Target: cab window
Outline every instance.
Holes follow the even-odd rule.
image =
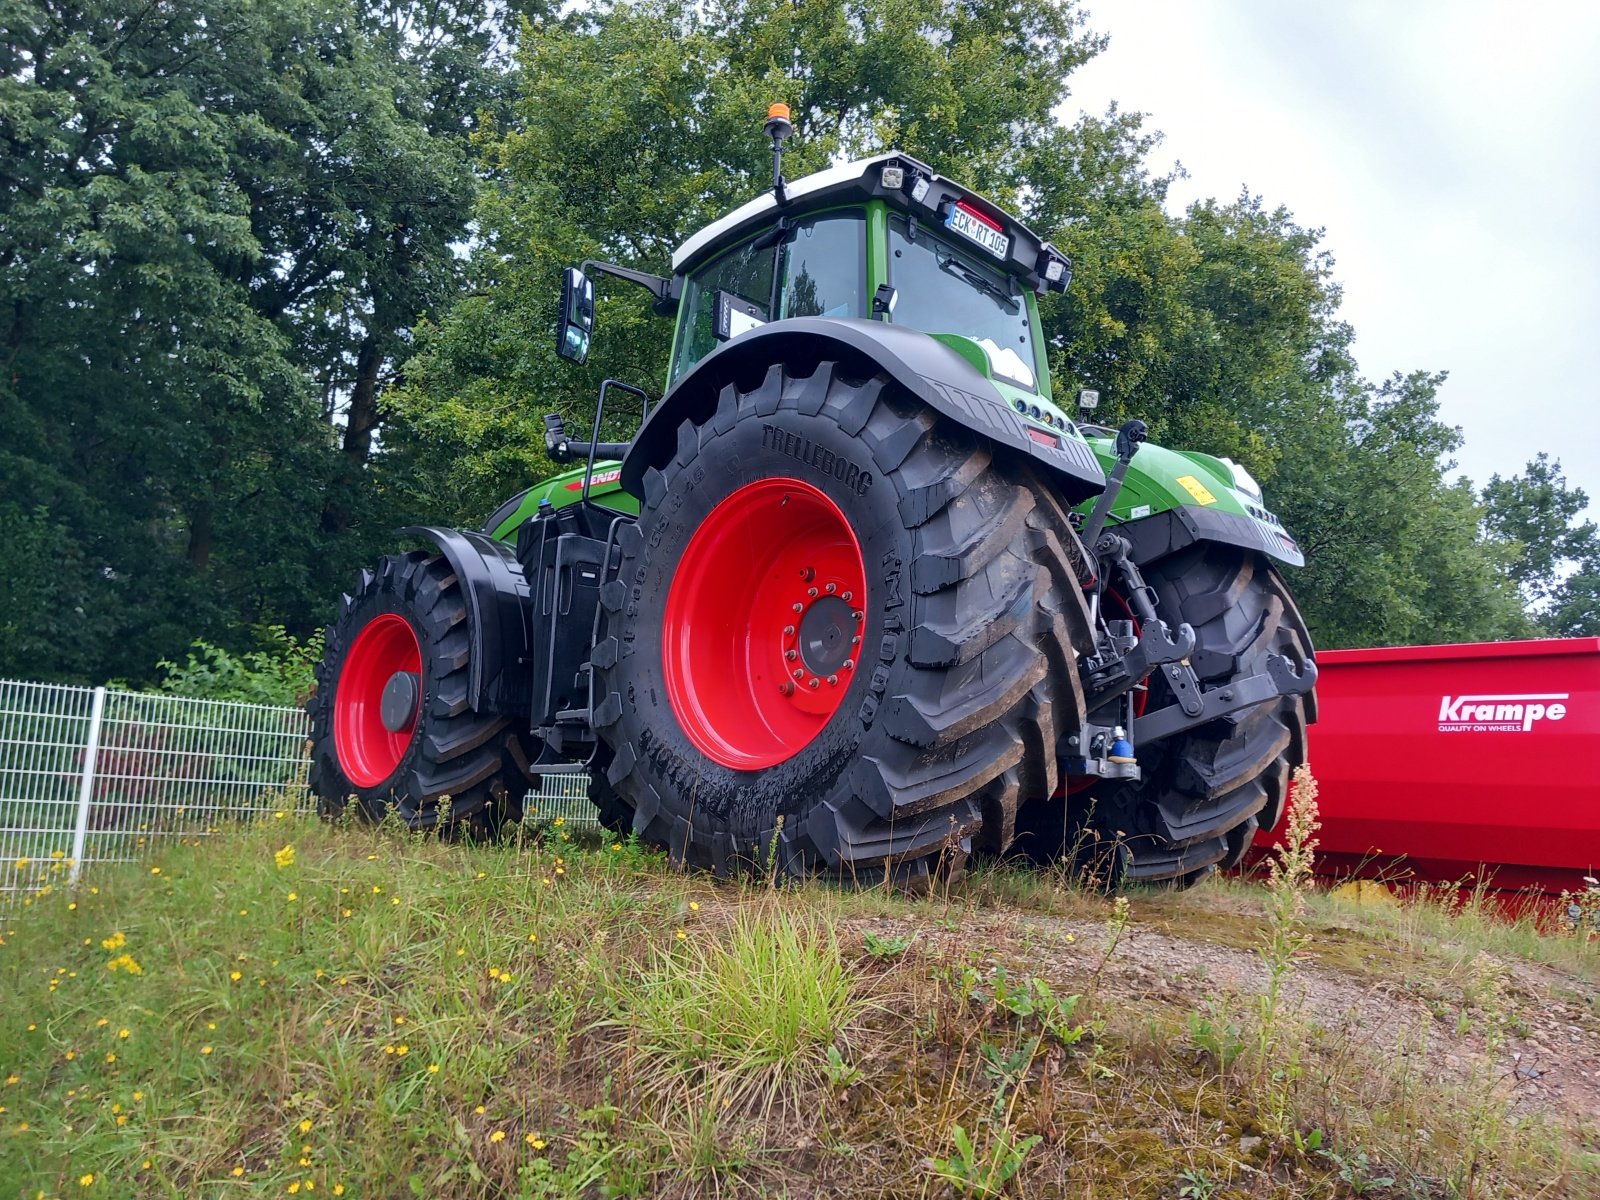
[[[780,250],[766,233],[726,254],[688,278],[685,286],[678,351],[672,372],[672,383],[721,344],[717,334],[718,292],[726,292],[745,305],[757,324],[765,322],[771,301],[774,265],[783,273],[779,302],[781,319],[806,316],[859,317],[865,315],[865,280],[864,217],[859,211],[839,211],[801,220],[788,234]]]
[[[1031,390],[1038,389],[1034,373],[1035,353],[1025,297],[1015,283],[991,262],[984,262],[982,250],[966,248],[920,224],[913,233],[903,217],[895,216],[889,222],[889,280],[898,292],[892,322],[930,333],[957,334],[975,341],[985,350],[996,375]]]

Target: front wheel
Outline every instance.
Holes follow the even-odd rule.
[[[832,873],[859,881],[924,881],[941,865],[959,869],[973,845],[1000,850],[1011,840],[1018,797],[1057,785],[1056,737],[1083,718],[1076,654],[1088,645],[1088,618],[1073,563],[1083,557],[1064,510],[1025,463],[997,458],[989,444],[904,395],[883,376],[859,379],[826,362],[804,378],[774,366],[752,390],[725,389],[714,414],[679,427],[676,456],[645,474],[641,519],[623,535],[620,576],[601,593],[607,627],[594,653],[597,731],[613,752],[605,775],[637,833],[687,863],[727,873],[769,861],[788,874]]]
[[[1293,770],[1307,760],[1306,727],[1315,717],[1315,695],[1282,696],[1157,742],[1137,746],[1143,778],[1138,783],[1103,785],[1094,792],[1087,820],[1093,832],[1127,847],[1126,879],[1184,887],[1243,860],[1258,828],[1272,829],[1283,811]],[[1265,671],[1269,654],[1286,657],[1298,672],[1314,659],[1310,635],[1282,577],[1262,555],[1232,546],[1202,543],[1140,568],[1157,597],[1157,612],[1171,625],[1188,622],[1197,635],[1190,661],[1206,690]],[[1151,677],[1151,708],[1174,702],[1160,673]]]
[[[473,646],[468,608],[455,572],[441,556],[418,551],[383,558],[375,572],[364,572],[356,595],[343,597],[338,620],[327,630],[325,656],[315,669],[318,688],[306,707],[312,719],[312,759],[309,781],[323,815],[337,816],[353,805],[358,816],[376,821],[392,810],[409,828],[490,838],[521,819],[525,794],[533,777],[512,721],[501,715],[476,712],[468,705],[468,682]]]

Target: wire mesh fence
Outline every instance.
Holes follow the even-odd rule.
[[[171,838],[209,836],[224,823],[311,805],[306,788],[310,721],[300,709],[0,679],[0,897],[76,878],[86,864],[140,860]],[[553,775],[525,799],[528,818],[582,826],[595,824],[584,775]]]

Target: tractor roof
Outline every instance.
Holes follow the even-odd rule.
[[[961,210],[1000,236],[980,242],[1001,267],[1037,286],[1064,291],[1070,275],[1066,257],[993,202],[937,173],[919,161],[901,153],[893,152],[844,163],[785,184],[786,199],[782,205],[770,189],[695,233],[673,253],[673,273],[687,274],[721,251],[770,226],[779,215],[799,215],[853,201],[879,199],[929,225],[948,225],[952,210]],[[892,183],[898,169],[900,186],[885,186],[886,168]],[[1060,270],[1046,270],[1051,261],[1060,262]]]

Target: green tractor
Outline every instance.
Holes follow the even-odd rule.
[[[582,363],[594,329],[594,277],[605,274],[647,288],[676,329],[664,396],[607,380],[588,442],[546,418],[549,455],[574,467],[511,498],[480,530],[406,529],[429,548],[385,558],[343,602],[318,671],[311,784],[325,811],[396,812],[409,826],[488,838],[521,818],[523,798],[546,775],[584,772],[601,822],[721,875],[751,869],[913,886],[960,871],[971,852],[1068,861],[1109,881],[1187,885],[1242,858],[1256,831],[1278,821],[1315,712],[1313,645],[1276,564],[1304,560],[1245,469],[1222,458],[1150,445],[1138,420],[1114,430],[1076,419],[1053,397],[1035,296],[1069,287],[1069,260],[995,205],[905,154],[883,154],[786,183],[780,169],[788,113],[773,108],[774,187],[695,234],[674,253],[670,278],[597,262],[565,272],[558,349]],[[600,441],[606,402],[622,394],[645,411],[631,443]]]

